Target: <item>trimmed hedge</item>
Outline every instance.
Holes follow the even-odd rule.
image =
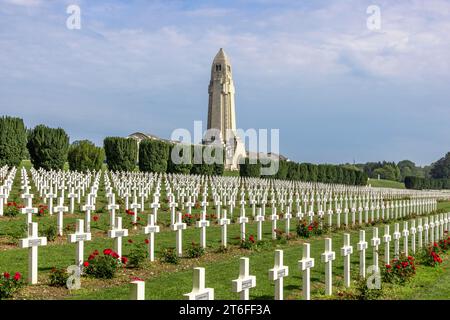
[[[423,189],[435,189],[439,190],[444,189],[450,189],[450,179],[439,179],[425,178],[413,176],[409,176],[405,177],[405,187],[408,189],[422,190]]]
[[[114,171],[134,171],[136,166],[137,156],[137,141],[131,138],[113,137],[106,137],[104,140],[104,149],[106,157],[106,160],[109,170]]]
[[[46,170],[62,170],[67,159],[67,155],[69,147],[69,138],[65,131],[61,128],[50,128],[44,125],[39,125],[29,132],[27,147],[30,155],[30,159],[33,165],[37,169],[42,168]]]
[[[191,174],[212,175],[223,175],[224,167],[224,161],[225,161],[223,148],[221,147],[209,145],[206,146],[202,145],[193,145],[191,151],[192,149],[192,155],[193,163],[192,167],[190,171]],[[222,162],[220,163],[214,163],[216,162]]]
[[[193,151],[191,145],[183,144],[169,144],[169,155],[167,171],[168,173],[185,174],[189,174],[192,168],[192,163]]]
[[[352,185],[366,185],[368,179],[367,174],[361,171],[336,165],[322,164],[317,165],[309,163],[298,163],[279,160],[279,169],[277,173],[271,176],[266,176],[267,178],[271,178],[303,181],[308,182],[315,182],[341,184]],[[256,171],[262,166],[249,165],[247,160],[241,167],[241,176],[246,176],[257,177]]]
[[[141,171],[150,172],[165,173],[168,167],[169,153],[170,147],[169,143],[163,141],[150,139],[145,139],[140,142],[139,147],[139,170]]]
[[[257,160],[257,163],[250,163],[250,158],[246,157],[243,163],[241,163],[239,168],[240,170],[240,176],[243,177],[254,177],[259,178],[261,175],[261,164],[259,160]]]
[[[0,167],[7,165],[11,167],[14,166],[18,166],[25,157],[26,151],[27,137],[27,133],[22,119],[8,116],[0,117]]]
[[[103,148],[95,146],[95,144],[88,140],[83,140],[79,141],[76,141],[70,146],[68,154],[68,158],[69,166],[70,170],[76,170],[81,172],[85,172],[89,170],[100,170],[105,158],[105,154]]]

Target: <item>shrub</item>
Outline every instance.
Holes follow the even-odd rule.
[[[48,206],[43,204],[39,204],[38,206],[38,210],[37,215],[40,216],[44,216],[48,215],[49,211]]]
[[[182,220],[184,224],[185,223],[189,226],[191,226],[195,221],[195,220],[191,214],[186,213],[182,216]]]
[[[145,241],[141,243],[135,243],[130,238],[127,242],[131,244],[131,247],[128,252],[127,256],[128,260],[127,265],[134,268],[139,268],[142,264],[147,258],[148,257],[148,253]]]
[[[55,240],[57,236],[57,229],[55,225],[51,224],[52,225],[48,225],[43,231],[43,235],[48,238],[46,239],[51,242]]]
[[[404,283],[414,276],[416,272],[415,261],[414,257],[401,254],[399,258],[392,259],[390,264],[386,264],[384,268],[382,269],[382,273],[384,281],[391,283],[400,283],[400,284]]]
[[[252,159],[251,161],[248,157],[244,159],[243,163],[240,164],[239,168],[241,177],[254,177],[259,178],[261,175],[261,164],[259,160]],[[252,163],[255,162],[257,163]]]
[[[85,172],[89,170],[101,170],[105,158],[105,154],[103,148],[95,146],[95,144],[87,140],[83,140],[81,141],[76,141],[70,146],[68,154],[68,159],[70,170],[76,171]]]
[[[66,269],[62,268],[63,269],[58,269],[54,267],[53,267],[50,273],[49,278],[49,285],[51,286],[60,287],[64,287],[67,285],[67,281],[69,277],[69,274],[68,274]]]
[[[431,246],[429,246],[421,250],[418,256],[419,256],[419,263],[420,263],[427,266],[437,267],[442,263],[442,259],[439,254],[440,250],[439,244],[435,243]]]
[[[144,139],[139,144],[139,167],[140,171],[150,172],[154,172],[163,173],[167,171],[168,162],[169,158],[169,151],[170,147],[169,143],[163,141],[150,139]]]
[[[172,173],[189,174],[193,166],[192,162],[192,146],[185,144],[178,143],[180,144],[170,144],[169,149],[169,158],[167,170],[168,173]]]
[[[375,300],[380,299],[383,295],[383,291],[381,286],[380,290],[375,288],[371,289],[367,286],[367,279],[363,278],[364,277],[359,277],[357,281],[356,281],[354,298],[358,300]]]
[[[282,244],[286,243],[291,240],[295,238],[295,235],[291,233],[286,234],[283,230],[279,229],[275,229],[276,239],[280,241]]]
[[[0,119],[0,167],[7,165],[11,167],[19,165],[24,157],[26,148],[27,139],[27,135],[25,127],[22,119],[13,117],[6,116],[2,116]]]
[[[100,255],[98,251],[96,250],[88,257],[88,261],[83,263],[84,268],[84,272],[88,275],[92,276],[95,278],[112,279],[119,268],[122,266],[124,261],[126,265],[126,259],[121,259],[117,253],[110,249],[103,250],[103,255]]]
[[[137,157],[137,144],[136,140],[130,138],[112,137],[108,137],[104,139],[104,149],[106,157],[106,160],[109,170],[114,171],[134,171],[135,169]]]
[[[245,239],[241,240],[240,246],[241,248],[250,250],[256,247],[256,241],[253,235],[251,235],[247,238],[249,239]]]
[[[15,292],[24,285],[21,274],[17,271],[13,277],[7,272],[4,272],[0,277],[0,300],[5,298],[9,298],[12,297]]]
[[[63,129],[59,128],[50,128],[43,125],[39,125],[29,132],[27,147],[30,155],[30,159],[33,165],[37,169],[42,168],[46,170],[63,170],[65,162],[67,158],[67,154],[69,146],[69,137]]]
[[[24,207],[23,206],[18,204],[15,202],[8,202],[4,211],[4,215],[10,217],[14,217],[20,214],[21,211],[19,210]]]
[[[191,245],[191,247],[187,249],[187,256],[190,258],[198,258],[204,255],[205,253],[205,252],[204,248],[194,242],[192,242]]]
[[[178,264],[179,262],[179,258],[177,254],[173,248],[165,248],[162,253],[162,261],[168,263],[174,264]]]
[[[321,225],[316,221],[311,222],[313,223],[309,223],[304,219],[300,221],[299,221],[296,228],[297,235],[300,237],[307,238],[311,237],[313,235],[321,235],[325,233],[327,228],[322,225]]]

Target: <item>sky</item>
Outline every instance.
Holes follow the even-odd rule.
[[[223,47],[231,61],[236,94],[237,128],[279,129],[281,153],[296,162],[341,163],[412,160],[419,165],[431,164],[450,150],[450,0],[403,1],[245,0],[210,1],[78,0],[0,0],[0,115],[21,116],[28,128],[40,124],[64,128],[72,140],[89,139],[100,146],[105,136],[126,136],[137,131],[149,133],[168,139],[175,128],[193,129],[195,120],[206,121],[211,63],[219,48]],[[80,7],[81,29],[67,29],[67,7],[74,4]],[[366,11],[371,4],[380,8],[380,29],[368,28],[367,21],[374,13]]]

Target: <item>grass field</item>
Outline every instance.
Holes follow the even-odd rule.
[[[75,220],[85,216],[76,205],[76,212],[72,215],[67,213],[64,218],[65,235],[46,246],[39,248],[39,285],[24,287],[15,298],[52,299],[128,299],[130,277],[137,276],[146,280],[146,299],[183,299],[183,294],[192,290],[192,268],[198,266],[206,267],[206,285],[215,288],[216,299],[238,299],[238,295],[231,292],[231,280],[237,278],[239,270],[239,257],[249,256],[251,273],[257,277],[257,287],[251,290],[250,297],[254,299],[273,299],[274,285],[268,279],[268,270],[273,267],[275,249],[284,249],[285,264],[289,266],[289,277],[285,278],[285,299],[301,299],[301,274],[298,268],[298,262],[302,254],[302,245],[306,240],[297,238],[288,242],[277,240],[271,240],[271,223],[267,220],[263,225],[263,242],[254,250],[241,249],[239,245],[240,225],[232,223],[228,229],[229,251],[220,253],[220,228],[212,217],[212,224],[207,230],[207,247],[205,256],[196,259],[182,258],[180,264],[176,265],[166,263],[159,260],[153,263],[147,262],[140,269],[126,268],[120,271],[114,280],[100,280],[82,276],[82,289],[75,291],[48,286],[48,277],[52,267],[65,268],[72,264],[75,257],[75,245],[66,243],[67,233],[73,233]],[[17,247],[17,240],[24,236],[25,216],[21,215],[15,217],[0,217],[0,272],[20,272],[27,275],[28,251]],[[328,230],[323,236],[317,236],[307,240],[311,245],[311,252],[317,263],[311,273],[312,299],[324,299],[324,265],[320,260],[320,255],[324,249],[324,237],[332,237],[336,258],[333,265],[333,272],[335,292],[344,290],[342,284],[343,262],[338,251],[343,242],[343,230]],[[449,284],[435,282],[438,276],[445,280],[450,278],[449,268],[438,271],[428,267],[420,267],[418,274],[412,283],[411,288],[422,288],[423,295],[406,286],[402,288],[390,287],[386,299],[418,298],[425,299],[448,298]],[[102,185],[100,185],[96,214],[100,220],[91,223],[93,240],[85,243],[85,258],[95,249],[101,250],[113,247],[113,240],[106,237],[109,215],[105,208],[106,202]],[[169,230],[170,216],[167,203],[163,203],[158,215],[161,232],[156,235],[156,256],[160,258],[163,248],[175,246],[175,233]],[[125,257],[131,248],[126,240],[131,239],[136,243],[143,243],[145,238],[141,231],[142,226],[146,224],[146,213],[137,215],[140,219],[138,229],[133,229],[130,217],[123,212],[123,202],[120,202],[124,226],[130,230],[130,236],[124,239],[123,250]],[[359,228],[349,229],[354,250],[352,257],[352,278],[357,279],[359,257],[356,248]],[[190,225],[183,233],[183,248],[188,248],[192,242],[199,242],[200,230]],[[49,225],[56,225],[56,216],[34,217],[34,222],[38,222],[41,234]],[[17,173],[10,200],[21,201],[18,188],[20,179]],[[256,235],[256,224],[251,218],[246,233]],[[450,202],[442,202],[438,204],[440,210],[450,211]],[[371,225],[364,225],[360,227],[367,229],[366,242],[372,235]],[[367,250],[367,265],[372,261],[372,249]],[[296,219],[292,219],[290,232],[295,232]],[[277,227],[284,230],[285,225],[284,221],[278,221]],[[380,246],[379,251],[381,261],[384,253],[384,247]],[[34,205],[40,204],[42,200],[35,196]],[[247,215],[252,216],[251,208],[247,208]],[[383,224],[379,224],[381,237],[383,231]],[[193,210],[194,216],[200,212],[198,208]],[[444,267],[449,265],[448,260],[444,260]],[[266,215],[270,214],[271,209],[267,208]],[[391,241],[391,253],[394,247]]]
[[[383,188],[388,188],[405,189],[405,186],[403,182],[402,182],[387,180],[379,179],[381,180],[375,179],[370,179],[369,177],[368,181],[368,185],[369,183],[372,187]]]

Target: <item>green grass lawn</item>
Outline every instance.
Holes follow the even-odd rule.
[[[370,179],[369,177],[368,181],[368,185],[369,183],[372,187],[383,188],[388,188],[405,189],[405,186],[403,182],[394,181],[390,180],[386,180],[380,179],[381,180],[375,179]]]

